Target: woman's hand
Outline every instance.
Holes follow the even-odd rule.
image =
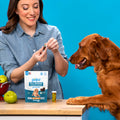
[[[50,38],[48,42],[46,44],[48,49],[49,49],[53,52],[54,56],[55,64],[55,69],[58,74],[62,76],[65,76],[67,74],[68,68],[68,62],[64,59],[62,55],[60,54],[59,49],[58,41],[56,39],[52,38]]]
[[[35,52],[33,55],[26,63],[19,67],[13,70],[11,74],[10,79],[15,83],[19,82],[20,80],[24,78],[24,71],[29,71],[33,68],[36,63],[40,61],[41,62],[45,61],[47,58],[47,48],[46,46],[45,50],[43,46],[42,48]]]
[[[37,62],[44,62],[47,58],[47,46],[44,50],[44,47],[43,47],[37,51],[32,55],[34,56],[32,56],[36,63]]]
[[[58,51],[59,47],[57,40],[53,38],[50,38],[46,45],[47,45],[47,48],[51,50],[53,53],[54,54],[58,52],[59,50]]]

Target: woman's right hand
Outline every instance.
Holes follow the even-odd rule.
[[[19,82],[20,80],[24,78],[24,71],[29,71],[33,68],[36,63],[40,61],[41,62],[45,61],[47,58],[47,48],[46,46],[45,50],[43,46],[42,48],[35,52],[32,56],[26,63],[19,67],[13,70],[11,74],[10,79],[15,83]]]
[[[47,46],[44,50],[44,47],[43,47],[37,51],[32,55],[34,56],[32,56],[36,63],[37,62],[44,62],[47,58]]]

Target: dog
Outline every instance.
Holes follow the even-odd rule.
[[[103,94],[89,97],[83,97],[69,98],[66,103],[72,105],[86,105],[87,107],[88,108],[93,107],[97,107],[101,110],[109,110],[112,115],[118,120],[120,120],[120,51],[119,47],[114,44],[109,38],[105,38],[101,36],[98,34],[91,34],[84,38],[79,44],[79,48],[69,59],[72,64],[75,64],[75,68],[78,69],[84,69],[88,67],[89,66],[94,66],[94,70],[97,75],[97,80],[102,91],[102,93]]]
[[[32,96],[38,97],[39,96],[40,96],[38,92],[40,91],[36,88],[33,92]]]

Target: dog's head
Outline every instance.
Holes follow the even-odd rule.
[[[108,60],[112,59],[112,57],[118,53],[115,53],[120,48],[115,48],[117,47],[116,45],[107,38],[105,38],[101,36],[98,34],[92,34],[90,35],[89,35],[82,40],[79,44],[79,49],[70,57],[70,61],[72,64],[76,64],[75,67],[79,69],[85,69],[87,67],[92,65],[93,66],[98,62],[102,64],[103,62],[105,66],[105,64]],[[116,50],[114,49],[118,49]],[[112,55],[113,53],[114,55]]]
[[[38,89],[37,88],[33,91],[36,93],[38,93]]]

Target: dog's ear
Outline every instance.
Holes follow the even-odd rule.
[[[91,54],[92,52],[93,56],[96,52],[96,48],[95,50],[97,42],[94,40],[90,43],[89,50]]]
[[[101,59],[102,60],[107,60],[108,58],[107,52],[106,51],[106,47],[104,45],[104,39],[106,38],[101,37],[97,37],[95,38],[97,42],[96,46],[95,50],[96,48],[96,51]]]
[[[102,60],[107,60],[108,58],[107,54],[104,47],[101,45],[102,44],[98,42],[97,45],[96,50],[99,56]]]
[[[98,55],[95,48],[96,48],[96,44],[97,44],[96,40],[94,40],[90,43],[89,48],[90,59],[93,61],[96,61],[96,58],[98,58]]]
[[[97,57],[98,59],[98,57],[102,60],[107,60],[108,58],[108,56],[103,43],[102,44],[103,41],[96,37],[95,40],[92,41],[90,45],[91,47],[90,46],[90,51],[92,54],[93,55]],[[98,39],[99,39],[99,40],[98,41]]]

